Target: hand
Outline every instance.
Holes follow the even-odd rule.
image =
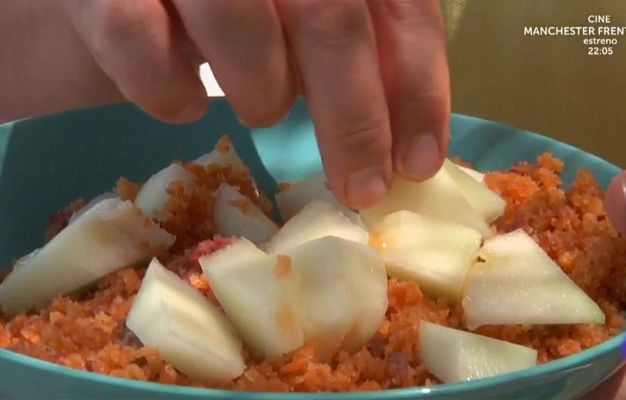
[[[206,108],[207,100],[193,61],[195,50],[209,62],[218,81],[242,122],[252,127],[271,125],[281,120],[290,109],[297,94],[303,93],[310,107],[330,188],[341,201],[355,208],[372,205],[386,193],[394,170],[406,177],[419,180],[429,177],[438,170],[446,153],[449,134],[449,84],[443,22],[438,0],[141,0],[64,0],[67,14],[93,56],[126,97],[157,118],[176,123],[190,122],[200,118]]]

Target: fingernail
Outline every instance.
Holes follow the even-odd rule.
[[[443,160],[439,148],[437,139],[434,134],[427,133],[425,134],[420,134],[413,138],[405,150],[401,165],[401,173],[408,178],[422,180],[430,177],[436,173],[441,166]]]
[[[384,174],[382,169],[374,167],[365,169],[354,173],[350,176],[346,184],[346,191],[347,199],[351,208],[358,209],[372,206],[386,195],[388,189]]]

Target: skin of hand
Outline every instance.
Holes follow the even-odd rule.
[[[339,200],[354,208],[370,207],[387,192],[394,171],[410,179],[422,180],[431,176],[439,169],[447,151],[449,133],[450,96],[444,25],[438,0],[140,0],[62,0],[69,20],[102,70],[110,77],[125,97],[159,119],[175,123],[186,123],[200,119],[207,106],[207,99],[197,74],[196,61],[207,60],[227,97],[243,123],[254,128],[278,123],[289,111],[297,95],[302,94],[309,105],[330,187]]]

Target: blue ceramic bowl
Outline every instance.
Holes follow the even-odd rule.
[[[223,100],[214,102],[206,117],[197,124],[181,127],[168,126],[150,119],[129,105],[119,105],[37,118],[0,126],[0,265],[10,265],[12,261],[40,244],[49,213],[63,207],[77,197],[90,198],[111,187],[120,175],[141,181],[174,159],[191,159],[210,150],[220,135],[228,132],[239,152],[252,169],[263,190],[272,196],[278,182],[301,178],[322,167],[306,109],[300,103],[286,122],[276,128],[260,130],[252,137],[250,131],[240,126],[232,111]],[[119,379],[73,370],[6,351],[0,350],[0,399],[169,399],[320,399],[355,400],[378,399],[462,399],[472,400],[503,399],[575,399],[607,377],[623,363],[622,347],[626,334],[622,334],[594,348],[564,359],[523,371],[468,383],[357,394],[255,394],[177,387]],[[604,187],[619,168],[570,146],[541,136],[491,122],[463,116],[454,116],[452,120],[453,139],[451,153],[473,162],[478,169],[503,169],[520,160],[534,161],[539,154],[549,151],[565,161],[564,181],[570,183],[579,168],[590,169]]]

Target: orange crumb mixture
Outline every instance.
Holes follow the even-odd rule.
[[[532,347],[538,350],[540,364],[570,355],[598,344],[619,332],[623,324],[620,312],[626,295],[626,240],[618,235],[606,217],[603,205],[603,193],[591,174],[582,171],[569,191],[562,190],[559,174],[563,167],[562,162],[547,154],[539,158],[536,165],[521,163],[506,172],[493,172],[486,175],[486,184],[506,199],[508,204],[505,214],[496,224],[499,233],[524,228],[581,288],[597,301],[607,315],[605,325],[531,326],[487,326],[479,329],[479,333]],[[140,286],[146,265],[121,270],[100,280],[94,289],[81,297],[63,296],[55,299],[51,305],[35,314],[19,315],[8,321],[0,320],[0,347],[64,365],[72,368],[133,379],[181,385],[206,386],[201,382],[191,380],[160,359],[156,351],[144,347],[125,326],[125,319]],[[247,368],[243,375],[223,388],[252,391],[338,391],[371,390],[437,384],[438,380],[424,369],[419,356],[419,320],[425,320],[457,328],[465,328],[461,307],[448,305],[444,299],[436,299],[423,294],[417,284],[390,279],[389,284],[389,305],[386,316],[377,333],[363,348],[352,354],[340,352],[328,364],[315,360],[313,348],[306,346],[270,363],[246,356]],[[172,199],[159,219],[163,227],[177,236],[176,246],[162,258],[168,267],[217,304],[207,281],[202,274],[196,259],[229,244],[228,239],[213,238],[212,217],[207,211],[214,191],[223,180],[239,187],[252,202],[269,213],[269,202],[256,190],[248,172],[212,166],[204,168],[191,164],[185,167],[193,172],[201,185],[187,194],[181,184],[170,187]],[[128,199],[134,198],[140,186],[123,179],[118,182],[117,194]],[[288,274],[291,268],[290,259],[281,259],[275,270],[277,274]],[[57,219],[57,231],[81,203],[77,203]]]

